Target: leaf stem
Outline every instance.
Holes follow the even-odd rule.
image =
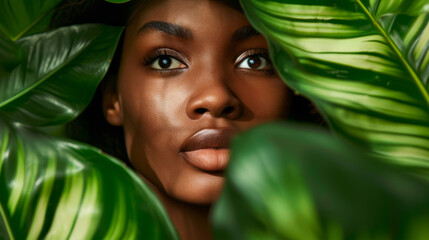
[[[362,0],[357,0],[357,2],[373,23],[375,27],[379,30],[388,43],[399,57],[400,60],[406,68],[411,75],[421,93],[422,93],[423,97],[426,101],[427,105],[429,105],[429,94],[422,83],[414,70],[402,55],[402,54],[396,45],[374,18],[365,6],[363,5]]]
[[[49,10],[42,15],[34,21],[26,28],[13,38],[11,40],[14,42],[21,38],[24,35],[29,31],[36,25],[40,22],[52,12],[54,12],[51,10]]]

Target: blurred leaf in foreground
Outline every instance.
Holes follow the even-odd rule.
[[[217,239],[300,239],[305,240],[326,239],[427,239],[429,219],[429,186],[427,182],[405,173],[390,165],[364,155],[345,145],[329,134],[320,130],[292,124],[287,125],[278,123],[257,127],[233,140],[231,162],[227,172],[227,181],[222,195],[215,209],[213,219]]]

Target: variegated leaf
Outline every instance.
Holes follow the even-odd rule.
[[[300,0],[242,0],[243,7],[254,26],[268,39],[271,50],[271,55],[277,69],[284,80],[299,93],[309,97],[318,107],[332,128],[345,139],[358,144],[378,156],[395,163],[421,171],[429,167],[429,23],[429,0],[341,0]]]
[[[17,123],[10,123],[4,115],[0,116],[0,238],[5,239],[160,239],[178,239],[178,236],[164,208],[150,188],[131,170],[116,160],[103,154],[98,150],[92,147],[67,140],[63,140],[48,136]]]

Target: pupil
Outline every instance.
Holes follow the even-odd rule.
[[[169,68],[171,64],[172,63],[171,58],[167,57],[160,57],[159,62],[160,67],[163,68]]]
[[[261,65],[261,61],[259,57],[250,57],[248,60],[248,65],[252,68],[259,68]]]

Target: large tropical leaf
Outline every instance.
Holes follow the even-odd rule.
[[[429,184],[425,181],[404,173],[391,165],[370,158],[345,145],[330,134],[319,130],[292,124],[273,124],[257,127],[233,140],[231,162],[227,172],[227,179],[222,195],[215,208],[213,217],[216,239],[300,239],[304,240],[327,239],[405,239],[422,240],[427,239],[429,232],[427,227],[429,223]]]
[[[7,123],[7,117],[1,115],[0,121],[0,239],[7,239],[178,239],[178,236],[164,208],[151,190],[135,173],[118,161],[100,153],[100,151],[88,146],[47,136],[22,125]]]
[[[62,0],[0,0],[0,32],[2,32],[13,41],[15,41],[24,35],[43,31],[47,29],[49,25],[50,16],[54,8]]]
[[[24,54],[24,60],[9,73],[0,76],[0,112],[4,112],[15,121],[35,126],[53,125],[68,122],[84,109],[91,99],[100,81],[106,72],[123,28],[93,24],[87,24],[61,28],[50,32],[33,35],[22,38],[15,42]],[[10,46],[12,42],[0,41],[1,47]]]
[[[282,77],[293,89],[311,99],[325,116],[330,126],[345,139],[358,143],[374,154],[397,164],[426,171],[429,166],[429,13],[429,0],[294,0],[242,0],[243,7],[253,25],[268,39],[274,64]]]

